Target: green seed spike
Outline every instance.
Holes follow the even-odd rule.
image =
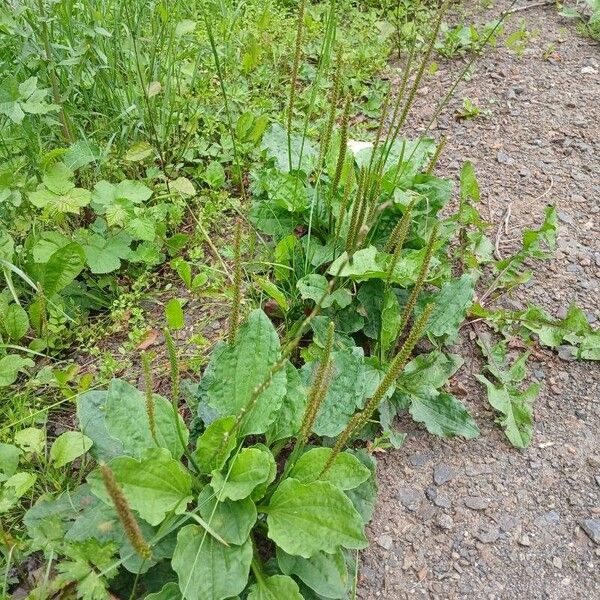
[[[436,166],[440,156],[447,142],[447,137],[443,136],[438,144],[429,164],[426,170],[426,174],[432,174]]]
[[[300,431],[295,445],[300,446],[304,444],[309,436],[327,391],[329,383],[331,371],[331,354],[333,349],[334,337],[334,323],[330,321],[328,329],[326,343],[324,349],[310,392],[307,406]]]
[[[150,431],[154,442],[158,445],[156,434],[155,406],[153,390],[153,379],[151,367],[151,358],[149,352],[142,352],[142,366],[144,382],[146,409]]]
[[[296,29],[295,50],[291,75],[289,100],[287,113],[288,145],[288,150],[289,168],[292,169],[291,158],[291,137],[293,114],[295,99],[298,74],[301,55],[304,22],[304,18],[307,0],[301,0],[298,9],[298,13]]]
[[[346,214],[347,209],[352,188],[351,174],[347,176],[343,195],[340,205],[337,220],[335,242],[336,240],[335,246],[337,246],[337,242],[341,233]]]
[[[402,249],[411,224],[412,212],[415,202],[414,198],[410,203],[401,219],[397,223],[389,237],[383,252],[390,253]]]
[[[420,63],[416,76],[399,120],[395,131],[399,131],[404,124],[412,106],[415,97],[418,90],[427,65],[432,52],[437,41],[439,32],[443,18],[449,5],[449,0],[445,0],[438,12],[433,31],[430,36],[428,45]]]
[[[423,333],[434,306],[433,304],[429,304],[413,327],[408,337],[400,350],[392,360],[389,369],[377,388],[373,396],[366,404],[364,409],[353,416],[338,438],[319,477],[320,478],[330,469],[337,456],[348,443],[353,433],[365,426],[379,406],[388,391],[402,372],[413,350]]]
[[[101,476],[105,487],[111,499],[118,517],[121,523],[127,537],[135,551],[144,559],[150,559],[152,554],[150,547],[144,538],[141,529],[128,504],[126,498],[118,484],[111,469],[106,464],[100,465]]]
[[[428,272],[431,259],[433,255],[433,250],[438,234],[438,227],[436,223],[433,229],[426,249],[426,253],[416,282],[407,301],[403,312],[399,329],[399,336],[402,334],[408,322],[413,310],[420,292],[424,284]]]
[[[366,170],[363,166],[359,174],[358,185],[356,195],[352,207],[350,222],[346,239],[346,253],[351,254],[357,232],[357,226],[359,215],[363,201],[364,194],[366,183]]]
[[[387,115],[388,111],[389,103],[391,98],[392,90],[390,86],[390,89],[386,95],[382,107],[381,114],[376,135],[375,137],[373,146],[369,163],[369,173],[371,171],[375,158],[381,138],[383,130],[385,123],[385,119]]]
[[[232,306],[229,322],[228,342],[231,347],[234,344],[236,339],[239,323],[241,299],[242,275],[241,246],[241,221],[237,220],[235,229],[234,248],[234,284]]]
[[[318,165],[322,165],[329,148],[330,143],[337,112],[337,105],[341,89],[343,65],[342,55],[340,51],[337,56],[336,67],[333,84],[333,91],[330,103],[330,110],[320,149]]]
[[[409,208],[393,231],[390,237],[394,236],[397,238],[393,245],[394,250],[393,251],[392,257],[389,263],[386,281],[386,286],[389,286],[394,272],[400,258],[403,247],[411,222],[411,212]]]
[[[348,126],[350,107],[350,97],[347,95],[345,102],[341,126],[340,146],[336,168],[332,184],[332,192],[335,194],[340,181],[346,157],[348,138]]]

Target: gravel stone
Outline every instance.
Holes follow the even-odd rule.
[[[581,527],[590,538],[593,542],[600,545],[600,519],[594,518],[590,518],[580,521]]]
[[[377,543],[378,545],[386,550],[390,550],[393,546],[393,539],[391,535],[385,534],[381,534],[377,539]]]
[[[455,471],[449,466],[445,464],[441,464],[434,467],[433,476],[434,483],[439,486],[444,484],[453,479],[455,475]]]
[[[449,515],[445,513],[441,513],[437,519],[437,525],[441,528],[445,530],[449,530],[453,528],[454,524],[453,518]]]
[[[485,498],[478,496],[470,496],[464,499],[464,505],[473,510],[477,511],[486,510],[489,506],[489,501]]]
[[[419,507],[422,499],[422,495],[419,490],[412,488],[408,488],[405,487],[398,489],[396,495],[404,507],[410,511],[416,511]]]

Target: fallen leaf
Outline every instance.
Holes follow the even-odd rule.
[[[158,330],[152,329],[147,332],[142,340],[137,347],[138,350],[145,350],[156,342],[158,335]]]

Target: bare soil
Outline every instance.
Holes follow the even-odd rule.
[[[580,527],[584,519],[600,519],[600,370],[597,364],[563,360],[555,354],[541,349],[530,361],[531,380],[544,384],[535,406],[535,435],[533,445],[523,452],[512,448],[496,424],[482,387],[472,377],[482,367],[466,333],[458,349],[467,363],[450,384],[473,413],[483,434],[476,441],[444,440],[434,437],[406,418],[397,424],[408,436],[403,448],[379,457],[379,501],[370,530],[371,547],[361,555],[360,598],[486,599],[557,600],[600,599],[600,546]],[[560,222],[558,259],[541,264],[532,283],[506,302],[515,309],[534,301],[556,316],[563,316],[570,303],[580,305],[594,323],[600,314],[600,46],[576,33],[572,23],[561,18],[552,4],[513,14],[505,29],[512,31],[524,17],[527,30],[533,33],[521,58],[501,45],[487,50],[477,62],[471,79],[461,84],[452,103],[430,132],[435,138],[448,137],[437,173],[456,179],[464,160],[473,161],[482,190],[483,215],[498,227],[508,226],[499,239],[499,252],[505,256],[519,242],[522,229],[540,224],[547,203],[556,204]],[[410,135],[420,134],[466,59],[439,61],[439,71],[427,79],[413,111]],[[492,110],[491,117],[460,121],[455,118],[465,96],[477,100],[477,105]],[[482,23],[496,18],[509,4],[503,1],[484,11],[468,11],[474,21]]]

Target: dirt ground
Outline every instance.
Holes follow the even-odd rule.
[[[600,524],[600,369],[597,364],[566,361],[546,351],[530,362],[531,380],[544,384],[535,406],[535,435],[533,445],[524,452],[512,448],[496,425],[482,388],[472,377],[481,367],[465,340],[460,348],[467,362],[453,382],[468,391],[462,398],[480,425],[482,437],[468,441],[438,439],[407,419],[398,423],[399,429],[408,433],[404,448],[379,457],[379,502],[370,530],[371,546],[362,556],[359,598],[378,598],[563,600],[600,599],[600,529],[586,533],[580,524],[589,518]],[[507,301],[515,309],[530,300],[561,317],[573,301],[586,310],[589,320],[598,322],[600,308],[600,46],[576,33],[572,23],[561,18],[553,5],[525,10],[512,16],[506,30],[515,30],[521,17],[534,35],[520,58],[500,44],[478,60],[472,79],[461,84],[451,105],[432,131],[433,136],[449,138],[437,173],[455,178],[464,160],[473,161],[482,190],[483,214],[499,227],[510,205],[509,233],[501,238],[500,252],[507,253],[524,228],[541,223],[546,203],[557,205],[560,224],[558,259],[542,264],[532,284]],[[434,106],[466,63],[464,59],[439,62],[439,71],[427,80],[413,111],[412,134],[418,133],[433,114]],[[466,95],[492,112],[490,117],[458,122],[454,116]],[[492,21],[509,4],[501,2],[471,18],[478,22]]]

